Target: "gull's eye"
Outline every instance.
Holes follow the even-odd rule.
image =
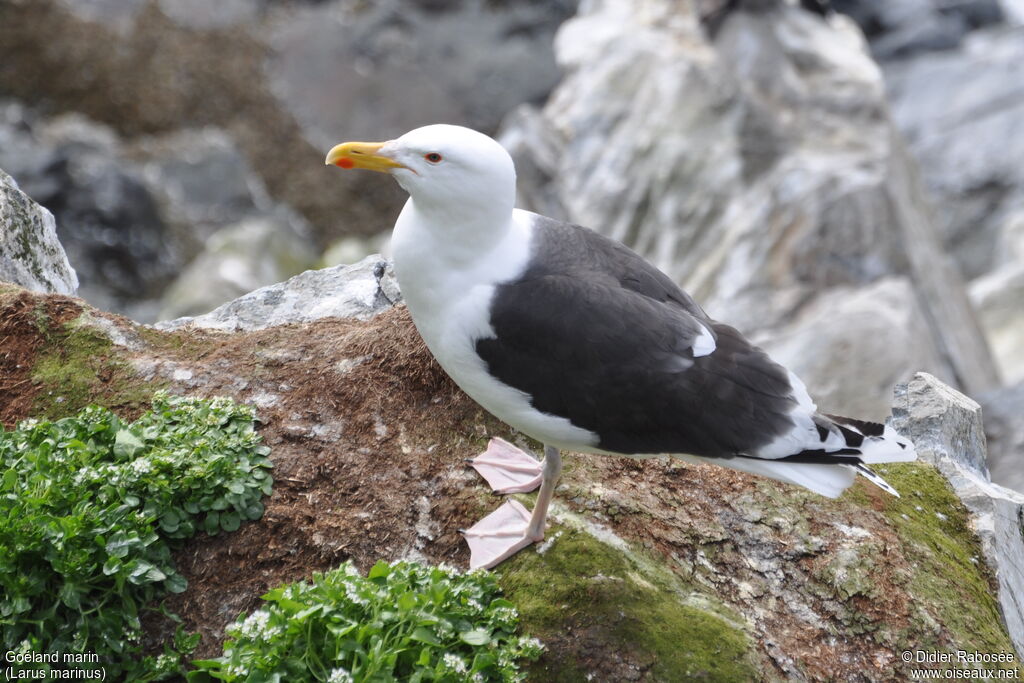
[[[441,162],[443,158],[441,154],[434,152],[424,154],[424,158],[429,162],[433,164],[436,164]]]

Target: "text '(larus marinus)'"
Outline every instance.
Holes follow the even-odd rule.
[[[516,179],[513,161],[501,144],[476,131],[452,125],[430,125],[383,143],[346,142],[331,149],[325,163],[390,173],[410,196],[394,227],[392,247],[396,276],[416,327],[439,364],[465,392],[488,411],[521,432],[545,444],[544,462],[497,438],[472,463],[499,494],[541,489],[532,513],[511,499],[464,533],[471,549],[470,567],[491,567],[544,536],[547,512],[561,469],[560,451],[645,457],[667,454],[692,462],[707,462],[803,486],[824,496],[837,497],[860,474],[893,495],[898,493],[867,465],[915,460],[914,446],[887,426],[818,413],[802,382],[729,326],[713,320],[674,282],[630,249],[591,230],[515,208]]]

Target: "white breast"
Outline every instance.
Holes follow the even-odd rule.
[[[453,248],[445,247],[453,241],[439,238],[431,228],[418,220],[414,210],[408,204],[396,224],[392,245],[398,281],[417,329],[439,363],[460,387],[483,407],[500,419],[528,435],[545,443],[565,448],[581,448],[595,446],[599,438],[592,432],[572,425],[567,419],[540,412],[531,406],[529,395],[495,379],[475,350],[476,340],[496,336],[489,319],[490,307],[497,285],[514,279],[525,271],[530,253],[532,222],[525,212],[515,211],[503,238],[475,253],[468,253],[465,240]]]

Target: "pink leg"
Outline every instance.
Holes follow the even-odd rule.
[[[546,446],[541,488],[532,515],[518,501],[510,500],[469,529],[463,531],[471,551],[470,565],[472,569],[493,567],[527,546],[544,538],[547,514],[561,470],[561,459],[557,448]]]

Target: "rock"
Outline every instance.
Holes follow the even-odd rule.
[[[1009,653],[1014,646],[1002,624],[987,557],[969,525],[969,514],[936,468],[928,463],[885,464],[883,474],[904,496],[891,497],[862,480],[840,499],[826,499],[801,489],[712,466],[572,454],[557,494],[546,544],[524,551],[495,570],[495,578],[522,615],[522,629],[545,642],[545,656],[528,672],[534,680],[591,677],[595,680],[909,680],[918,664],[901,662],[903,651]],[[341,286],[342,269],[296,277],[293,289],[257,292],[264,304],[249,302],[243,325],[269,310],[279,325],[238,335],[186,326],[167,333],[96,311],[75,300],[0,290],[0,361],[18,352],[19,390],[0,393],[0,417],[6,425],[28,416],[57,418],[93,402],[128,413],[143,411],[157,386],[178,393],[228,397],[258,407],[261,434],[274,462],[274,494],[265,500],[266,516],[231,534],[190,538],[176,553],[179,562],[190,568],[187,591],[166,601],[188,631],[203,634],[197,657],[219,655],[225,623],[254,606],[268,588],[353,560],[363,573],[377,562],[409,557],[464,567],[469,555],[458,531],[498,505],[462,461],[482,449],[486,436],[523,439],[485,414],[447,379],[421,343],[405,306],[392,306],[362,321],[328,316],[309,322],[312,287],[323,287],[325,296]],[[358,263],[360,299],[385,305],[381,288],[395,291],[383,261]],[[952,662],[957,678],[977,674],[979,666]],[[32,314],[39,309],[61,312],[40,322]],[[956,429],[934,431],[963,445]],[[145,636],[158,643],[166,634],[153,627]]]
[[[999,230],[1011,214],[1024,208],[1024,169],[1015,161],[1024,155],[1024,84],[1021,66],[1024,62],[1024,26],[978,31],[970,35],[961,48],[885,64],[885,77],[894,120],[906,137],[909,148],[920,164],[922,179],[937,201],[937,227],[964,274],[971,279],[983,274],[999,263]]]
[[[144,182],[159,203],[163,220],[176,228],[176,237],[183,245],[178,249],[191,258],[200,251],[209,237],[220,228],[281,210],[268,195],[258,175],[254,173],[232,137],[223,130],[209,127],[201,129],[187,129],[164,135],[150,136],[134,141],[129,154],[141,164]],[[292,221],[297,229],[305,229],[297,218]]]
[[[931,369],[974,393],[999,385],[998,373],[955,267],[943,252],[911,160],[888,116],[882,78],[855,26],[843,15],[827,19],[784,3],[760,2],[757,10],[729,12],[711,41],[691,12],[664,0],[647,4],[643,13],[624,0],[588,3],[559,32],[555,52],[567,74],[539,115],[517,114],[502,135],[514,144],[515,159],[528,171],[520,180],[520,196],[550,214],[552,203],[561,203],[563,216],[627,243],[683,285],[712,316],[760,338],[784,336],[803,308],[832,287],[861,287],[889,276],[907,277],[937,354],[927,356]],[[869,380],[861,376],[876,367],[836,363],[838,385],[882,386],[898,363]],[[851,344],[865,343],[853,330],[850,335],[830,334],[833,345],[813,352],[821,357],[842,358]],[[830,409],[853,413],[860,395],[830,396]]]
[[[336,239],[339,216],[365,236],[390,228],[393,214],[405,199],[397,188],[352,173],[344,181],[320,163],[328,147],[343,139],[385,139],[427,122],[463,123],[492,132],[509,109],[521,103],[542,101],[559,78],[550,39],[561,22],[572,13],[577,0],[505,2],[490,0],[435,1],[413,0],[287,2],[263,0],[36,0],[4,3],[0,37],[0,92],[57,111],[76,111],[116,127],[121,135],[164,134],[182,128],[214,127],[229,131],[274,199],[292,206],[311,224],[319,249]]]
[[[1024,25],[1024,0],[1001,0],[1001,4],[1008,22],[1017,25]]]
[[[4,171],[0,169],[0,282],[12,283],[33,291],[75,295],[78,285],[78,279],[70,264],[57,235],[54,217],[48,210],[38,205],[20,190],[17,183]]]
[[[265,3],[252,2],[248,0],[219,0],[213,3],[202,0],[159,0],[159,7],[163,13],[182,27],[201,30],[226,29],[244,26],[259,17],[265,7]]]
[[[949,481],[954,490],[971,512],[971,525],[980,538],[986,559],[993,569],[999,585],[999,600],[1010,637],[1019,653],[1024,653],[1024,505],[1024,494],[993,484],[988,478],[985,437],[979,404],[945,385],[928,373],[918,373],[908,383],[899,385],[895,392],[892,426],[915,443],[921,459],[934,464]]]
[[[888,397],[894,384],[922,367],[942,368],[941,351],[936,347],[911,283],[905,278],[886,278],[857,289],[831,288],[813,300],[781,331],[753,337],[773,358],[794,372],[804,381],[820,409],[828,414],[844,411],[863,419],[882,421],[889,415],[891,403]]]
[[[390,241],[391,235],[389,231],[368,238],[354,237],[343,238],[331,244],[322,255],[320,261],[322,266],[332,266],[356,263],[373,254],[380,254],[387,259],[390,255]]]
[[[156,323],[157,329],[174,330],[187,326],[221,330],[255,330],[292,322],[305,322],[331,316],[367,319],[393,306],[401,297],[390,263],[377,256],[369,256],[352,266],[337,266],[320,270],[310,270],[281,283],[262,288],[221,306],[205,315]]]
[[[993,481],[999,484],[1024,493],[1024,381],[1017,384],[982,394],[978,399],[983,409],[984,423],[988,452],[988,459]]]
[[[989,476],[986,458],[986,446],[980,406],[977,402],[961,394],[928,373],[917,373],[910,382],[901,383],[895,388],[892,426],[899,432],[912,440],[919,451],[926,450],[921,459],[937,464],[943,459],[952,459],[958,465],[969,469],[986,478]]]
[[[521,103],[542,100],[559,80],[551,45],[555,29],[571,14],[574,2],[491,3],[479,0],[456,3],[424,3],[413,0],[388,0],[374,3],[328,2],[303,8],[274,22],[271,39],[272,53],[266,67],[267,78],[282,107],[294,115],[311,145],[327,150],[342,134],[347,139],[388,139],[421,125],[442,122],[466,125],[492,132],[507,112]]]
[[[1024,257],[1020,261],[1000,267],[972,281],[969,292],[999,365],[1004,380],[1011,384],[1024,380],[1024,297]]]
[[[846,14],[855,20],[870,40],[872,52],[879,60],[887,60],[956,47],[968,32],[979,27],[999,23],[1005,17],[998,0],[905,0],[895,3],[882,0],[833,0],[832,5],[835,10]]]
[[[167,316],[201,313],[253,289],[285,279],[312,264],[310,225],[291,209],[272,200],[231,136],[217,128],[188,129],[165,135],[145,136],[125,142],[113,129],[75,114],[46,118],[15,102],[0,106],[0,164],[7,163],[26,191],[56,212],[60,237],[72,262],[79,267],[82,284],[80,294],[98,307],[121,312],[145,323],[157,319],[165,296],[175,299],[162,313]],[[193,288],[181,283],[165,295],[166,289],[204,268],[218,273],[220,259],[229,251],[233,252],[231,273],[219,278],[214,286]],[[258,251],[257,244],[267,246],[271,230],[253,228],[269,222],[277,226],[272,251]],[[225,246],[243,234],[256,240],[245,249],[230,249]],[[248,225],[210,241],[218,230],[243,223]],[[186,268],[210,243],[209,251],[198,267]]]
[[[63,115],[50,119],[39,117],[15,105],[8,104],[5,124],[0,124],[0,138],[10,141],[9,145],[0,144],[0,167],[6,167],[30,196],[51,210],[56,216],[58,235],[81,280],[80,295],[104,308],[125,311],[130,302],[154,298],[168,283],[177,269],[166,225],[138,167],[124,161],[119,137],[109,128],[76,114]]]
[[[292,275],[308,268],[315,261],[315,255],[305,238],[275,221],[266,219],[252,219],[233,226],[222,229],[208,239],[206,247],[180,274],[163,295],[160,319],[166,319],[205,313],[228,301],[261,287],[279,282]]]

